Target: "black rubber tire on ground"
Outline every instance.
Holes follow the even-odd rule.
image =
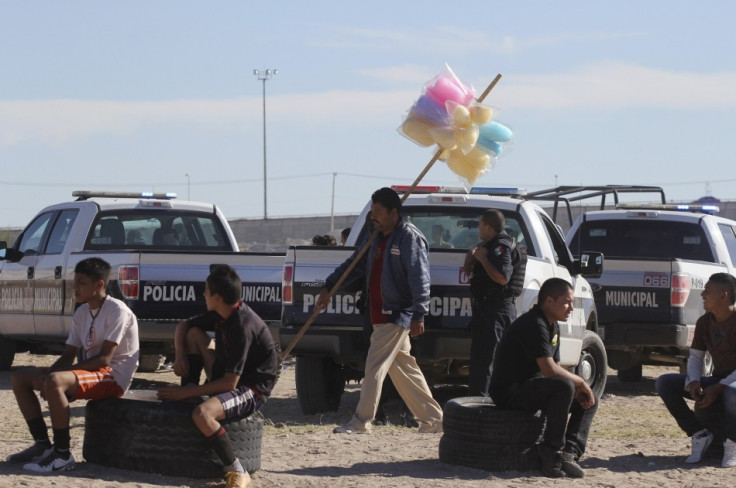
[[[193,424],[191,413],[197,403],[175,402],[153,402],[114,398],[96,401],[89,401],[86,406],[83,456],[89,462],[106,466],[139,471],[196,478],[214,478],[223,476],[223,468],[211,446]],[[260,413],[245,419],[236,419],[222,422],[229,436],[236,455],[245,469],[252,473],[260,468],[263,421]]]
[[[545,421],[540,412],[533,414],[525,411],[501,409],[495,406],[490,398],[482,397],[461,397],[452,399],[446,402],[443,409],[443,430],[445,435],[454,439],[485,443],[523,445],[528,447],[539,441],[544,431]]]
[[[620,381],[625,382],[640,382],[642,379],[642,364],[640,363],[629,367],[617,370],[617,376]]]
[[[439,460],[445,463],[493,471],[506,471],[511,470],[526,471],[540,468],[540,460],[533,445],[512,444],[501,442],[483,442],[451,437],[446,434],[441,437],[439,444]]]
[[[321,356],[297,356],[295,376],[296,389],[301,409],[304,414],[313,414],[337,410],[345,387],[345,379],[340,367],[332,358]]]
[[[608,371],[606,351],[603,343],[598,335],[591,331],[586,330],[584,336],[580,360],[575,372],[584,379],[593,391],[597,399],[600,399],[605,389]]]
[[[14,358],[16,350],[15,340],[10,339],[0,336],[0,370],[8,370],[11,368]]]

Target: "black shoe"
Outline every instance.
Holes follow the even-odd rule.
[[[561,478],[566,476],[565,472],[562,468],[562,453],[559,451],[544,445],[538,445],[538,451],[541,462],[541,469],[544,475],[551,478]]]
[[[578,464],[576,457],[573,453],[563,451],[561,454],[561,466],[563,471],[569,476],[573,478],[584,478],[584,471],[582,467]]]

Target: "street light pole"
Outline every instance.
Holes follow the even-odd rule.
[[[190,176],[187,172],[185,175],[187,179],[187,200],[191,200],[190,187]]]
[[[268,69],[262,70],[254,69],[253,72],[254,76],[263,83],[263,157],[263,180],[264,192],[264,220],[268,219],[267,214],[267,154],[266,147],[267,149],[266,136],[266,81],[271,79],[271,77],[277,74],[277,69]]]

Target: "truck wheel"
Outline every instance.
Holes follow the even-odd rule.
[[[153,355],[149,354],[144,355],[140,355],[139,359],[138,372],[153,372],[157,371],[164,362],[166,358],[165,356],[158,354]]]
[[[598,400],[603,394],[607,380],[607,358],[604,345],[599,336],[592,331],[586,330],[584,336],[580,360],[575,372],[584,379],[593,391]]]
[[[617,370],[617,376],[620,381],[625,382],[640,382],[642,379],[642,364],[641,363],[625,368]]]
[[[14,358],[16,350],[15,340],[10,339],[0,336],[0,370],[7,370],[11,368]]]
[[[461,397],[452,399],[446,402],[443,409],[443,430],[445,435],[454,439],[461,439],[477,442],[505,444],[517,444],[529,446],[537,442],[543,434],[545,423],[544,417],[523,411],[497,408],[489,397]]]
[[[295,377],[296,389],[301,409],[304,414],[313,414],[337,410],[345,385],[345,379],[339,365],[330,357],[318,356],[297,356]]]
[[[505,471],[509,470],[528,471],[539,468],[541,464],[533,446],[492,441],[481,442],[451,437],[444,434],[440,439],[439,446],[439,460],[449,464],[464,466],[491,471]]]
[[[86,404],[83,456],[89,462],[106,466],[167,475],[201,478],[222,477],[222,465],[208,441],[194,426],[191,415],[196,403],[184,402],[158,402],[111,398],[106,400],[90,401]],[[263,420],[259,413],[248,418],[223,421],[222,424],[231,440],[234,452],[246,470],[253,472],[260,468]]]

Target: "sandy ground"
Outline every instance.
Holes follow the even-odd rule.
[[[396,403],[389,403],[388,410],[392,425],[375,427],[370,435],[335,435],[331,433],[333,427],[348,420],[358,399],[359,385],[349,384],[338,412],[308,416],[301,414],[295,392],[293,362],[287,362],[280,380],[263,412],[267,419],[262,450],[262,468],[254,476],[253,487],[441,487],[502,486],[511,487],[534,486],[571,486],[571,480],[554,480],[542,477],[538,472],[511,472],[495,473],[441,463],[438,458],[439,434],[417,434],[415,430],[397,425],[400,420]],[[575,487],[659,487],[663,486],[692,487],[735,486],[736,470],[720,468],[720,459],[707,459],[701,464],[691,466],[682,463],[689,450],[689,440],[680,432],[653,391],[653,378],[669,369],[661,367],[646,367],[644,381],[636,384],[621,384],[611,375],[593,427],[587,453],[581,462],[586,471],[586,478],[575,481]],[[62,487],[81,488],[104,487],[206,487],[223,486],[220,480],[205,481],[114,469],[85,462],[82,457],[84,418],[83,402],[73,404],[72,450],[78,462],[75,471],[49,476],[27,474],[20,467],[0,461],[0,487]],[[0,372],[0,459],[28,445],[28,432],[10,390],[10,372]],[[13,369],[29,365],[49,364],[53,358],[21,354],[16,357]],[[138,378],[162,381],[176,381],[170,372],[136,374]],[[435,392],[439,400],[458,396],[458,387],[449,387]]]

